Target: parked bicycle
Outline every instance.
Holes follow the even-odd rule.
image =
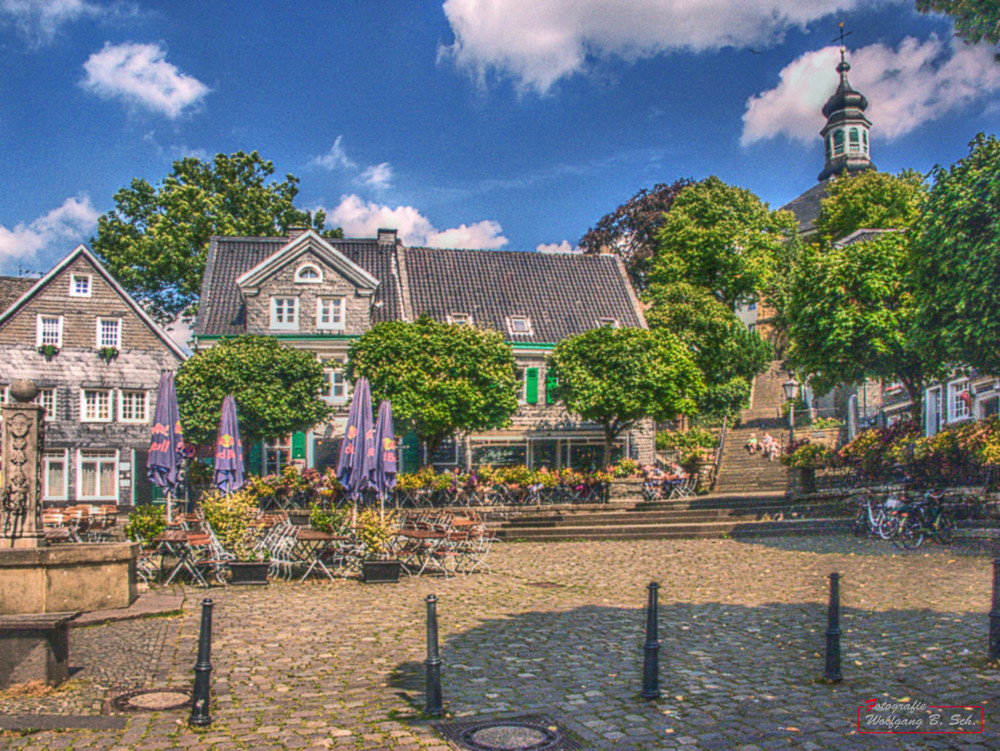
[[[874,497],[868,494],[861,503],[858,514],[853,523],[853,533],[858,536],[878,537],[884,540],[890,540],[895,536],[899,528],[900,518],[897,511],[905,506],[898,496],[891,494],[882,503],[877,503]]]
[[[914,549],[921,545],[925,536],[940,544],[948,544],[953,540],[955,521],[943,504],[944,491],[928,490],[921,500],[910,503],[901,512],[902,519],[898,533],[899,540],[905,549]]]

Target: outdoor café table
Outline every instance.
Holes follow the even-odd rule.
[[[414,568],[419,564],[419,569],[415,575],[418,576],[422,574],[438,549],[448,541],[447,534],[429,529],[402,529],[397,532],[395,540],[397,548],[400,552],[401,563],[408,574],[413,575],[409,562],[413,562]]]
[[[201,573],[193,550],[188,542],[189,534],[188,530],[166,530],[155,537],[154,540],[163,551],[175,557],[178,561],[165,583],[169,585],[174,577],[183,569],[187,570],[195,580],[207,588],[209,585]]]
[[[56,542],[67,542],[74,541],[71,530],[69,528],[62,526],[57,526],[44,529],[44,536],[47,541],[51,543]]]
[[[323,554],[335,543],[348,541],[352,538],[336,535],[309,528],[300,528],[296,536],[297,542],[293,550],[293,555],[304,563],[308,563],[308,568],[302,577],[304,581],[317,567],[333,581],[333,575],[322,561]]]

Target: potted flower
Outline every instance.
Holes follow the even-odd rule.
[[[232,574],[231,583],[266,585],[270,564],[266,551],[257,548],[258,535],[257,506],[253,492],[248,487],[225,495],[215,490],[202,498],[202,509],[206,520],[211,527],[223,548],[235,558],[228,565]]]
[[[37,350],[46,360],[50,360],[59,353],[59,346],[52,344],[43,344],[38,346]]]
[[[401,565],[400,561],[390,557],[391,553],[390,543],[398,528],[395,512],[384,512],[384,518],[376,508],[366,508],[360,512],[357,518],[356,534],[363,548],[362,572],[365,583],[394,582],[398,581]]]
[[[97,352],[99,358],[107,363],[109,363],[118,356],[118,349],[113,346],[106,346],[98,349]]]

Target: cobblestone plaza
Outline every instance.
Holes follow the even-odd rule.
[[[815,538],[505,544],[494,549],[492,573],[453,578],[423,577],[386,585],[364,585],[358,581],[275,583],[266,588],[214,588],[213,725],[202,731],[188,727],[186,710],[131,714],[124,729],[0,732],[0,747],[21,749],[242,748],[450,749],[429,720],[422,718],[425,596],[437,594],[445,710],[452,720],[541,715],[566,728],[582,749],[684,749],[996,748],[1000,671],[986,662],[992,550],[968,544],[906,552],[878,543],[838,536]],[[141,688],[191,687],[203,590],[188,588],[183,615],[122,622],[71,630],[71,681],[45,696],[0,695],[2,714],[100,715],[116,695]],[[858,707],[870,701],[985,707],[985,732],[976,734],[872,735],[858,732]],[[640,699],[647,585],[652,580],[660,583],[661,700]],[[841,572],[843,684],[823,683],[828,573]]]

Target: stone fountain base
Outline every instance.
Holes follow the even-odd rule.
[[[67,544],[25,549],[0,548],[0,616],[127,608],[137,597],[136,564],[139,548],[138,543],[96,543],[92,544]]]

